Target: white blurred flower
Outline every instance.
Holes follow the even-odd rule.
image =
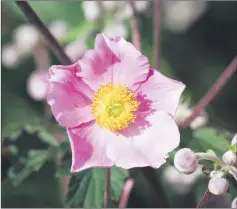
[[[35,72],[34,70],[28,78],[27,81],[27,91],[31,98],[32,98],[37,101],[42,101],[46,99],[47,91],[48,87],[47,76],[47,71],[43,71],[37,70]]]
[[[196,170],[198,166],[198,159],[196,155],[191,149],[187,148],[183,148],[176,152],[174,159],[174,164],[177,169],[181,172],[185,174],[190,174],[196,171]]]
[[[185,32],[206,10],[207,6],[207,2],[203,1],[189,1],[185,0],[187,1],[164,1],[164,20],[167,27],[168,28],[174,32]]]
[[[20,58],[20,57],[17,47],[13,44],[7,44],[2,47],[2,63],[5,67],[12,68],[16,67],[16,65],[17,65]]]
[[[197,169],[194,173],[187,175],[179,172],[174,166],[170,166],[164,169],[162,176],[163,179],[166,184],[177,193],[183,195],[181,194],[186,194],[191,190],[193,185],[202,174],[202,165],[199,165]]]
[[[125,38],[127,38],[128,34],[128,33],[127,29],[125,25],[121,23],[116,23],[118,24],[114,23],[116,24],[109,25],[104,29],[103,33],[108,36],[110,37],[121,36]]]
[[[57,40],[59,40],[63,39],[66,34],[68,30],[68,26],[65,21],[61,20],[56,20],[52,22],[49,27],[50,32],[52,33]]]
[[[118,5],[119,2],[115,1],[101,1],[105,10],[108,11],[114,10]]]
[[[207,124],[208,120],[208,116],[204,111],[202,114],[193,120],[190,124],[190,128],[194,130],[204,126]]]
[[[76,40],[72,42],[65,47],[65,52],[73,62],[75,62],[79,60],[84,54],[87,49],[87,47],[85,41],[81,39],[77,39],[79,40]]]
[[[237,146],[237,134],[235,134],[231,142],[232,147],[233,146]]]
[[[187,103],[182,100],[184,99],[181,99],[181,101],[177,109],[175,116],[175,121],[178,122],[184,121],[187,118],[192,114],[192,110]],[[190,124],[190,128],[194,130],[197,129],[206,125],[208,121],[208,117],[207,113],[203,112],[202,111],[201,115],[200,115],[193,120]]]
[[[143,12],[148,8],[149,2],[150,1],[146,1],[142,0],[144,1],[135,1],[135,7],[138,12]]]
[[[232,166],[236,164],[237,162],[237,154],[231,150],[228,150],[227,153],[226,151],[222,157],[222,160],[227,164]]]
[[[121,1],[121,5],[123,2],[124,6],[120,8],[119,8],[117,12],[116,12],[114,16],[116,21],[122,21],[127,18],[131,18],[133,14],[133,11],[129,3],[127,2]]]
[[[40,39],[40,36],[37,29],[33,26],[29,24],[23,24],[25,25],[21,25],[14,31],[13,35],[13,38],[17,47],[19,51],[22,55],[30,53],[33,49],[38,43]]]
[[[82,3],[82,7],[84,14],[84,15],[87,20],[95,20],[100,14],[100,9],[98,5],[98,2],[96,1],[83,1]]]
[[[237,198],[236,196],[232,202],[231,207],[232,208],[237,208]]]
[[[211,193],[215,195],[220,195],[227,192],[228,188],[229,188],[229,184],[227,180],[225,178],[217,177],[213,177],[215,178],[211,178],[208,184],[208,188]]]

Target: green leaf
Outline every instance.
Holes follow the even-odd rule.
[[[95,25],[95,22],[91,21],[86,21],[82,22],[78,27],[75,27],[69,31],[65,38],[62,40],[64,44],[65,43],[69,43],[77,39],[78,37],[83,38],[87,37],[87,35],[88,35],[90,31],[92,31]]]
[[[71,163],[72,163],[71,159],[69,160],[65,160],[61,161],[60,167],[58,168],[56,173],[56,177],[65,176],[66,176],[70,175],[70,171]]]
[[[40,131],[38,134],[39,138],[44,142],[52,146],[54,146],[58,147],[59,145],[58,141],[57,140],[54,136],[49,133],[45,131]]]
[[[23,159],[23,162],[19,161],[17,165],[11,167],[8,172],[8,175],[13,185],[16,186],[18,185],[28,177],[32,172],[36,172],[40,170],[46,162],[48,159],[48,151],[46,150],[32,150],[28,152],[28,159]]]
[[[192,149],[195,152],[206,152],[206,151],[211,149],[212,150],[219,156],[223,155],[224,152],[228,149],[229,143],[227,139],[228,139],[228,134],[226,133],[221,133],[216,130],[212,128],[201,128],[203,129],[199,129],[193,132],[193,138],[191,142],[189,143],[188,147]]]
[[[105,182],[106,184],[105,175],[105,169],[101,168],[92,168],[85,171],[79,173],[72,177],[69,186],[69,190],[67,196],[66,204],[70,207],[100,208],[103,207],[103,203],[105,191]],[[117,167],[113,167],[111,170],[111,197],[112,201],[118,202],[122,191],[125,179],[128,175],[127,171]]]

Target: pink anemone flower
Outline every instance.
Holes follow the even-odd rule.
[[[186,86],[182,83],[166,77],[154,69],[150,69],[149,62],[147,58],[130,43],[121,37],[109,38],[102,34],[96,36],[94,49],[87,51],[81,60],[74,64],[67,66],[56,65],[51,67],[49,71],[49,84],[47,100],[52,110],[53,114],[60,125],[66,127],[72,151],[72,161],[71,172],[78,172],[93,167],[106,167],[117,166],[127,169],[135,167],[141,167],[150,166],[156,168],[160,167],[165,162],[169,152],[175,149],[179,144],[180,140],[180,136],[178,128],[173,118],[175,114],[179,101],[180,96]]]

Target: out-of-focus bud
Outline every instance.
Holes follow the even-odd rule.
[[[47,76],[47,71],[40,71],[39,70],[32,72],[32,74],[28,77],[27,82],[27,91],[30,96],[31,97],[35,100],[38,101],[42,101],[46,99],[47,91],[48,87]]]
[[[181,195],[187,194],[192,188],[192,187],[197,180],[202,174],[202,165],[199,165],[197,169],[194,173],[187,175],[179,172],[174,166],[170,166],[164,169],[164,171],[162,175],[162,177],[165,183],[166,184],[173,190],[177,193]]]
[[[126,38],[127,38],[128,32],[124,24],[120,23],[116,24],[114,24],[106,27],[103,32],[106,35],[110,37],[120,36]]]
[[[2,63],[5,67],[10,68],[15,68],[18,63],[18,62],[20,58],[19,52],[18,51],[15,45],[13,44],[7,44],[2,47]]]
[[[148,8],[149,2],[150,1],[135,1],[135,7],[137,11],[142,13],[143,12]]]
[[[231,207],[232,208],[237,208],[237,198],[236,196],[232,202]]]
[[[224,176],[224,175],[223,171],[219,170],[215,170],[217,171],[212,171],[210,174],[211,179],[212,178],[216,177],[220,177],[220,178]]]
[[[84,54],[87,49],[87,47],[84,40],[79,39],[77,40],[72,42],[65,47],[65,52],[70,58],[73,62],[75,62],[79,60]]]
[[[177,169],[181,172],[185,174],[190,174],[197,170],[198,164],[198,159],[196,155],[191,149],[187,148],[182,148],[184,149],[180,149],[175,155],[174,160],[174,164]]]
[[[206,125],[208,121],[208,117],[206,113],[201,113],[203,114],[199,116],[190,123],[190,128],[194,130],[202,127]]]
[[[198,20],[201,15],[205,12],[207,7],[207,3],[204,1],[165,1],[164,4],[164,20],[167,27],[168,28],[174,32],[180,33],[181,32],[185,32],[194,22]]]
[[[227,179],[220,177],[213,177],[215,178],[211,178],[208,185],[208,188],[211,193],[215,195],[220,195],[227,192],[229,185],[228,181],[227,180]]]
[[[24,55],[25,54],[30,53],[33,49],[38,43],[40,39],[40,36],[36,28],[33,26],[29,24],[24,24],[26,25],[21,25],[15,30],[13,34],[13,38],[20,53]]]
[[[85,18],[90,21],[93,20],[95,20],[100,14],[100,9],[98,5],[98,2],[96,1],[83,1],[82,3],[82,7]]]
[[[222,157],[223,161],[227,164],[232,166],[233,164],[234,166],[236,162],[237,164],[237,157],[236,153],[231,150],[228,150],[227,153],[226,151]]]
[[[113,10],[117,7],[118,3],[115,1],[102,1],[103,6],[106,11],[110,11]]]
[[[175,121],[178,122],[184,121],[190,114],[191,116],[192,111],[185,102],[180,102],[180,103],[177,109],[175,116]]]
[[[49,29],[54,36],[57,40],[62,40],[65,36],[68,30],[68,26],[65,21],[61,20],[57,20],[53,21],[49,27]]]
[[[237,134],[235,134],[231,142],[232,147],[233,146],[237,146]]]

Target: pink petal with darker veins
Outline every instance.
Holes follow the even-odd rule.
[[[49,71],[49,84],[47,98],[48,103],[51,107],[53,113],[57,121],[63,126],[67,127],[67,128],[80,125],[81,124],[93,120],[93,116],[91,112],[91,100],[93,92],[88,85],[84,83],[82,79],[77,77],[75,74],[78,70],[78,65],[75,64],[70,66],[52,66]]]
[[[104,85],[110,82],[127,86],[132,90],[136,90],[146,79],[148,75],[149,71],[149,63],[148,59],[144,56],[130,43],[121,37],[118,37],[114,39],[111,39],[102,34],[98,34],[96,38],[95,45],[95,49],[88,52],[85,55],[79,62],[82,71],[76,74],[81,77],[90,85],[92,89],[96,91],[101,85]]]
[[[92,121],[75,128],[71,128],[67,130],[71,146],[72,154],[72,161],[71,172],[77,172],[93,167],[111,167],[113,164],[113,162],[107,158],[105,152],[106,152],[106,148],[109,138],[107,138],[100,134],[101,130],[98,126],[94,121]]]
[[[185,88],[185,85],[181,82],[171,79],[163,75],[159,72],[151,68],[147,81],[142,84],[136,92],[137,94],[141,93],[146,95],[146,98],[152,101],[152,108],[159,111],[163,111],[169,113],[173,118],[175,114],[178,106],[180,97]]]
[[[156,168],[160,167],[164,163],[167,157],[169,152],[173,150],[179,145],[180,139],[179,131],[177,126],[171,116],[164,112],[157,111],[153,114],[147,117],[147,120],[153,125],[148,128],[144,128],[143,132],[139,135],[132,137],[127,137],[122,135],[116,136],[111,133],[111,137],[107,136],[111,140],[108,143],[106,151],[107,157],[113,161],[115,165],[123,168],[128,169],[134,167],[139,167],[150,166]],[[133,129],[129,130],[132,134]]]

